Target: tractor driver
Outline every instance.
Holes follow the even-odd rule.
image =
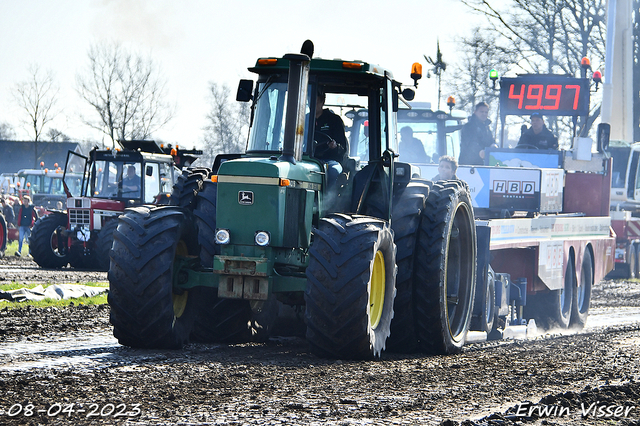
[[[314,153],[314,157],[327,164],[328,168],[327,182],[331,185],[336,182],[338,176],[343,170],[342,164],[347,148],[347,139],[346,139],[344,123],[341,118],[330,110],[323,108],[325,103],[326,95],[323,89],[319,88],[317,93],[315,114],[316,120],[314,139],[315,139]]]
[[[127,175],[123,178],[122,183],[122,188],[123,194],[128,194],[136,197],[140,197],[140,177],[136,173],[135,166],[129,165],[127,168]]]
[[[546,126],[540,113],[533,113],[530,118],[531,120],[531,127],[527,130],[523,131],[520,139],[516,148],[534,148],[547,150],[548,149],[558,150],[558,140]]]

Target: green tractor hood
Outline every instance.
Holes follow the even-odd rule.
[[[255,237],[258,232],[268,232],[271,238],[268,246],[285,248],[302,247],[309,247],[313,215],[317,210],[317,193],[321,188],[323,180],[323,172],[318,162],[300,161],[295,164],[274,158],[254,158],[248,157],[224,162],[220,167],[218,175],[218,186],[216,223],[218,228],[228,230],[230,234],[230,244],[256,246]]]

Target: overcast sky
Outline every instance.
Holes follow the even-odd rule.
[[[0,0],[0,122],[7,122],[15,129],[17,139],[31,139],[32,135],[19,122],[25,111],[18,110],[11,97],[12,88],[26,78],[29,65],[34,64],[45,70],[51,70],[60,89],[59,107],[63,112],[51,125],[74,139],[102,139],[101,135],[78,122],[76,117],[81,110],[85,114],[90,112],[74,90],[76,75],[88,66],[87,54],[90,44],[105,40],[118,41],[154,59],[167,83],[167,100],[177,106],[175,118],[154,137],[189,148],[200,144],[208,110],[207,91],[209,82],[226,83],[235,91],[239,78],[254,78],[247,70],[259,56],[281,56],[289,52],[298,52],[304,39],[311,39],[315,45],[315,56],[326,58],[359,59],[391,69],[396,79],[408,84],[411,64],[418,61],[427,69],[423,54],[436,57],[436,42],[439,37],[445,62],[455,60],[453,40],[457,35],[466,35],[471,28],[482,23],[482,18],[472,14],[457,0],[361,0],[343,1],[241,0],[235,1],[197,0]],[[421,80],[416,100],[435,102],[437,92],[436,79]]]

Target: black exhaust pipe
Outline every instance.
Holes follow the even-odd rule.
[[[312,41],[307,40],[303,45],[301,54],[288,54],[283,57],[289,61],[288,95],[285,120],[285,128],[282,154],[279,159],[294,164],[301,159],[304,133],[305,129],[305,115],[310,62],[314,50]]]

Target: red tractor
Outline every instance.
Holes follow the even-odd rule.
[[[188,150],[159,146],[153,141],[120,141],[123,149],[111,150],[92,150],[88,157],[69,151],[63,178],[66,195],[66,211],[55,211],[37,221],[33,229],[30,242],[30,252],[35,262],[46,268],[60,268],[69,264],[74,267],[101,270],[109,270],[109,253],[113,240],[113,232],[117,225],[117,219],[127,207],[145,204],[168,204],[172,188],[179,174],[176,164],[191,163],[201,151]]]

